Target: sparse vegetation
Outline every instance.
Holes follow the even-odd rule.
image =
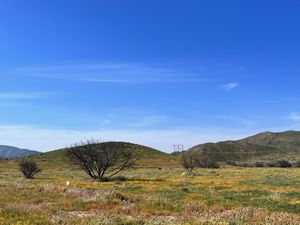
[[[26,159],[24,159],[19,162],[19,166],[20,170],[23,174],[26,179],[33,179],[35,175],[41,171],[41,170],[38,166],[36,162]]]
[[[195,146],[187,151],[197,151],[201,152],[212,160],[216,162],[223,162],[225,163],[231,161],[239,162],[243,163],[248,162],[276,162],[282,159],[289,161],[295,161],[291,159],[297,158],[295,159],[300,160],[299,156],[300,154],[300,132],[296,131],[285,131],[287,132],[276,133],[268,132],[260,133],[256,135],[243,139],[235,141],[226,141],[215,143],[210,143],[202,144]]]
[[[300,224],[300,198],[299,191],[300,183],[299,170],[296,165],[297,160],[289,161],[288,159],[263,161],[230,161],[221,165],[221,170],[207,167],[219,167],[212,153],[202,155],[198,152],[185,158],[186,162],[182,159],[183,170],[180,166],[180,157],[170,155],[142,146],[127,143],[111,142],[107,146],[102,143],[89,142],[90,146],[85,143],[76,145],[71,148],[32,156],[26,159],[43,166],[43,170],[38,178],[33,180],[22,179],[21,175],[15,172],[19,169],[19,159],[0,159],[0,224],[89,224],[179,224],[234,224],[238,225],[253,224],[270,224],[275,225]],[[121,177],[118,173],[109,179],[114,173],[109,169],[101,179],[110,182],[96,182],[86,177],[86,171],[79,167],[70,160],[70,152],[72,148],[79,148],[81,155],[85,149],[89,149],[93,154],[85,157],[96,159],[98,151],[112,149],[129,151],[133,154],[128,162],[135,162],[137,166],[122,171]],[[184,170],[191,171],[194,176],[183,176]],[[118,169],[124,163],[123,159],[113,166]],[[291,164],[293,167],[286,169],[281,168]],[[236,168],[245,164],[248,168]],[[97,175],[100,170],[93,171]],[[94,160],[93,166],[98,163]]]
[[[72,225],[87,224],[193,224],[270,224],[274,225],[299,224],[300,218],[300,196],[298,192],[300,185],[299,172],[298,168],[283,169],[279,168],[260,168],[258,173],[257,168],[245,168],[227,167],[220,169],[206,169],[196,168],[192,171],[196,176],[190,177],[182,177],[181,175],[184,170],[180,168],[162,168],[161,170],[148,168],[130,169],[123,172],[127,180],[106,183],[90,181],[81,170],[64,170],[49,168],[43,169],[41,179],[29,180],[24,180],[19,176],[11,176],[18,166],[13,160],[3,161],[0,165],[1,180],[0,185],[0,224],[68,224]],[[71,186],[66,188],[65,181],[70,180]]]

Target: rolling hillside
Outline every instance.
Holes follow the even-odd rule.
[[[293,161],[300,159],[300,132],[296,131],[288,131],[284,132],[278,133],[267,132],[261,133],[241,140],[233,141],[227,141],[215,143],[210,143],[202,144],[195,146],[187,151],[200,151],[206,156],[219,162],[236,161],[273,161],[281,159],[287,159]]]
[[[10,146],[0,145],[0,158],[12,158],[28,156],[36,154],[40,153],[39,152],[26,149],[22,149],[15,147]]]
[[[204,156],[219,162],[226,162],[230,161],[243,162],[274,161],[282,159],[286,159],[290,161],[296,161],[300,160],[300,132],[294,131],[285,131],[287,132],[278,133],[266,132],[262,133],[236,141],[226,141],[215,143],[206,143],[195,146],[187,151],[201,151]],[[149,147],[125,142],[113,142],[129,150],[133,153],[133,157],[136,167],[146,167],[150,168],[169,167],[175,167],[180,166],[180,158],[178,154],[168,154]],[[5,154],[2,158],[7,158],[8,154],[10,157],[27,156],[36,161],[43,169],[74,169],[78,168],[69,160],[67,149],[62,149],[44,153],[39,153],[32,151],[17,149],[9,147]],[[12,159],[9,163],[15,163],[19,161],[19,159]],[[16,154],[21,152],[25,155]]]
[[[137,167],[170,167],[179,165],[179,158],[152,148],[136,144],[129,143],[125,142],[111,142],[117,144],[121,144],[122,147],[127,149],[131,151],[133,155],[133,159]],[[74,167],[73,163],[69,160],[67,149],[61,149],[59,150],[43,153],[38,154],[30,157],[32,159],[38,162],[42,166],[47,168],[60,167],[64,168],[65,167]]]

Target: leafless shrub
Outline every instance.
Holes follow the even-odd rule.
[[[198,152],[190,151],[188,152],[186,152],[182,153],[181,157],[182,165],[187,171],[187,172],[189,176],[192,172],[194,168],[198,166],[200,162],[200,158],[201,156]]]
[[[125,149],[121,143],[107,142],[102,143],[94,141],[88,141],[86,142],[77,143],[70,147],[68,151],[70,155],[74,162],[81,166],[82,169],[91,177],[100,181],[108,181],[111,177],[132,166],[131,160],[132,156],[131,152]]]
[[[19,165],[20,171],[22,172],[26,179],[33,179],[35,175],[41,171],[41,170],[36,163],[36,162],[29,160],[26,159],[21,161],[20,160]]]

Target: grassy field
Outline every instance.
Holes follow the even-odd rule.
[[[295,168],[289,169],[261,168],[239,168],[229,167],[218,169],[197,169],[193,177],[185,177],[184,170],[180,168],[138,169],[133,169],[122,174],[126,177],[127,181],[103,182],[105,183],[91,181],[83,172],[76,170],[69,170],[63,167],[49,170],[45,169],[33,180],[25,180],[18,171],[16,164],[12,159],[8,161],[2,160],[0,164],[0,224],[151,224],[265,224],[300,224],[300,169]],[[66,181],[70,181],[71,185],[67,188]]]

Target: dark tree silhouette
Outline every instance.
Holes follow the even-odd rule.
[[[189,176],[192,173],[193,169],[197,167],[200,168],[219,168],[219,164],[213,159],[212,158],[210,159],[207,154],[204,153],[199,151],[185,151],[187,152],[183,152],[181,156],[182,165],[187,171]]]
[[[188,152],[183,152],[181,156],[182,165],[187,171],[189,176],[191,174],[194,168],[199,166],[200,162],[201,156],[198,152],[194,151],[186,151]]]
[[[106,142],[88,141],[86,142],[77,143],[71,146],[68,150],[70,156],[72,160],[82,168],[88,175],[94,179],[101,181],[108,179],[122,171],[132,166],[131,160],[132,156],[131,152],[125,149],[123,145],[119,143],[115,142]]]
[[[25,160],[20,161],[19,166],[21,172],[22,172],[26,179],[33,179],[35,175],[41,171],[41,170],[36,163],[36,162],[26,159],[23,159]]]

